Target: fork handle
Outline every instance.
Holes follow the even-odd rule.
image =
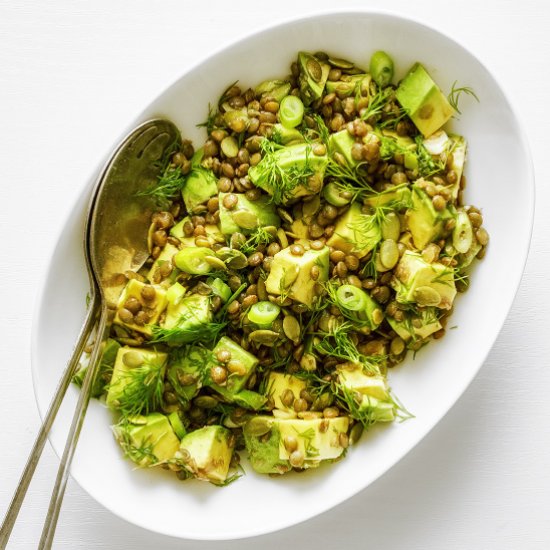
[[[0,529],[0,550],[5,550],[22,504],[40,458],[48,435],[64,397],[74,375],[82,353],[97,317],[98,307],[100,302],[97,292],[92,288],[91,297],[91,302],[78,338],[70,358],[60,380],[29,455],[18,485],[5,516]]]
[[[105,339],[107,328],[108,308],[104,305],[101,309],[95,342],[90,355],[90,361],[83,382],[59,467],[40,541],[38,546],[38,550],[49,550],[52,544],[69,474],[70,468],[90,399],[94,380],[99,369],[101,344]]]

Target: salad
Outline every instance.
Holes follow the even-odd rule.
[[[197,478],[220,486],[241,476],[240,457],[247,456],[252,468],[260,474],[282,474],[338,460],[373,425],[412,417],[390,389],[391,369],[432,340],[443,338],[457,293],[467,290],[471,263],[484,255],[489,239],[480,209],[464,204],[466,139],[445,129],[450,119],[460,113],[457,102],[463,93],[476,97],[472,89],[454,87],[446,97],[421,63],[416,63],[399,83],[394,82],[393,60],[380,50],[372,55],[368,70],[321,52],[299,52],[286,78],[268,80],[246,90],[236,82],[227,88],[203,125],[208,137],[199,149],[185,138],[175,143],[164,160],[158,183],[147,191],[158,203],[149,232],[150,257],[141,271],[124,273],[127,283],[114,310],[110,337],[105,343],[93,391],[116,415],[113,433],[125,456],[140,467],[162,467],[174,471],[180,479]],[[80,384],[87,367],[85,359],[74,380]]]

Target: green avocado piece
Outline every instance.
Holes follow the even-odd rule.
[[[426,138],[441,128],[456,112],[449,103],[447,99],[422,64],[416,62],[400,83],[396,91],[396,98],[419,130]]]
[[[242,369],[242,374],[236,371],[230,373],[224,385],[220,385],[213,382],[209,376],[207,376],[204,385],[208,386],[219,392],[224,396],[234,396],[244,390],[244,388],[248,379],[254,371],[259,361],[254,355],[245,350],[231,339],[223,335],[212,351],[211,360],[211,367],[218,364],[216,357],[220,351],[228,351],[231,355],[230,361],[239,362]],[[230,363],[228,363],[229,370],[231,371]]]
[[[422,250],[430,243],[436,240],[440,237],[445,221],[452,217],[452,215],[448,208],[439,212],[435,210],[432,200],[428,194],[416,184],[411,187],[412,195],[411,200],[412,206],[406,211],[406,219],[409,230],[411,233],[415,247]]]
[[[174,334],[174,337],[170,339],[169,345],[176,346],[192,342],[197,338],[197,331],[212,321],[212,312],[209,296],[197,294],[182,297],[179,301],[168,303],[165,319],[161,326],[165,329],[181,329],[182,334]],[[186,330],[189,334],[184,334]]]
[[[143,364],[153,366],[157,366],[164,371],[166,367],[167,354],[153,350],[142,348],[123,346],[118,349],[113,369],[113,373],[108,388],[106,400],[107,406],[113,409],[118,409],[125,398],[127,386],[133,383],[134,379],[133,373],[137,372],[137,367],[142,365],[136,363],[135,358],[141,358]],[[134,360],[129,367],[129,358],[125,359],[125,355],[131,353]]]
[[[191,217],[187,216],[181,220],[170,229],[170,235],[179,239],[181,242],[182,247],[196,246],[195,241],[195,237],[187,237],[184,232],[184,227],[185,223],[191,221]],[[204,226],[207,238],[211,245],[218,243],[225,243],[225,238],[216,224],[205,224]]]
[[[146,416],[136,416],[124,419],[113,427],[115,438],[122,448],[126,457],[130,458],[134,462],[141,467],[153,466],[173,459],[180,446],[180,441],[176,435],[167,417],[159,413],[153,413]]]
[[[159,276],[159,281],[161,276],[160,273],[157,277],[157,272],[164,263],[168,262],[172,263],[172,259],[175,254],[179,251],[178,247],[177,247],[170,243],[167,243],[164,247],[161,252],[157,258],[153,263],[147,275],[147,280],[153,283]]]
[[[333,152],[339,152],[345,159],[348,165],[355,166],[360,162],[354,159],[351,153],[352,147],[356,142],[352,135],[346,129],[335,133],[330,134],[328,142],[330,151]]]
[[[409,187],[404,186],[393,190],[391,189],[375,195],[367,197],[364,203],[373,208],[383,206],[391,202],[394,203],[398,203],[404,205],[408,205],[412,203],[412,193]]]
[[[407,250],[400,259],[395,270],[395,277],[392,283],[396,291],[396,300],[401,303],[415,303],[423,307],[433,306],[442,309],[451,309],[457,292],[454,279],[454,270],[438,262],[427,263],[420,254]]]
[[[217,179],[212,171],[200,165],[203,157],[203,149],[198,149],[191,160],[192,166],[191,171],[187,177],[185,184],[182,190],[182,197],[187,210],[191,212],[194,207],[207,201],[218,193],[217,183]]]
[[[295,128],[288,128],[283,125],[277,122],[273,127],[272,139],[277,143],[283,145],[287,145],[305,142],[305,138],[301,132]]]
[[[174,411],[168,415],[168,419],[173,429],[175,434],[180,440],[186,435],[187,431],[178,411]]]
[[[298,80],[300,89],[301,97],[305,105],[309,105],[314,101],[322,96],[330,70],[330,65],[319,60],[309,53],[305,52],[299,52],[298,57],[298,65],[300,70],[300,74]]]
[[[410,340],[414,341],[418,338],[425,339],[442,328],[442,326],[438,319],[437,307],[426,307],[421,310],[421,314],[418,318],[420,322],[413,323],[413,317],[407,313],[402,321],[398,321],[388,315],[387,321],[395,332],[399,336],[406,342]]]
[[[309,249],[301,256],[292,255],[290,246],[274,255],[270,272],[265,282],[267,291],[272,294],[279,296],[286,293],[292,299],[311,307],[318,298],[316,291],[316,286],[328,280],[329,262],[329,248],[326,246],[320,250]],[[315,265],[319,267],[320,273],[316,281],[311,278],[311,268]]]
[[[296,198],[317,194],[321,189],[310,185],[308,180],[310,176],[317,175],[319,181],[322,181],[328,161],[327,155],[317,155],[313,153],[313,147],[311,143],[297,143],[282,147],[271,153],[266,154],[258,164],[250,168],[248,174],[251,181],[257,186],[274,196],[278,196],[282,190],[273,187],[279,185],[281,173],[285,173],[289,180],[295,185],[291,188],[285,189],[282,193],[283,198],[282,202],[287,202]]]
[[[236,232],[240,232],[246,234],[250,233],[255,229],[262,226],[272,226],[279,227],[280,223],[280,218],[276,212],[274,204],[270,203],[268,198],[264,196],[257,200],[251,201],[243,194],[234,193],[238,200],[237,204],[234,208],[230,210],[225,207],[223,199],[228,194],[224,193],[219,193],[220,215],[220,222],[221,232],[225,235],[230,235]]]
[[[250,419],[244,426],[243,431],[246,446],[252,466],[258,473],[271,473],[280,474],[285,473],[292,468],[289,461],[290,453],[284,443],[285,439],[291,437],[296,440],[297,445],[296,450],[300,452],[305,459],[301,468],[305,469],[319,466],[322,461],[329,460],[334,460],[340,457],[344,451],[341,442],[340,434],[347,433],[349,426],[349,418],[345,416],[330,418],[303,419],[299,418],[278,418],[271,416],[257,416]]]
[[[233,452],[233,445],[230,431],[221,425],[211,425],[189,432],[182,438],[179,451],[176,456],[183,467],[197,478],[216,484],[221,484],[226,481]]]
[[[369,370],[368,372],[361,364],[345,363],[337,367],[338,379],[338,384],[347,390],[353,392],[358,392],[364,395],[368,395],[376,398],[382,401],[389,401],[391,400],[386,379],[380,372],[374,374]]]
[[[294,407],[285,405],[281,399],[283,394],[288,390],[292,392],[295,398],[299,398],[301,391],[306,389],[307,383],[302,379],[292,375],[280,372],[271,371],[269,374],[267,382],[267,393],[273,400],[275,408],[279,410],[283,410],[289,412],[294,412]]]
[[[243,408],[256,411],[260,410],[264,406],[267,401],[267,398],[259,393],[251,390],[243,389],[237,393],[233,393],[227,390],[222,385],[215,388],[218,393],[227,401]]]
[[[93,383],[91,393],[91,397],[99,398],[104,391],[106,385],[111,378],[116,358],[118,351],[121,346],[116,340],[109,338],[105,343],[100,360],[100,364]],[[73,382],[78,386],[81,387],[88,368],[90,367],[87,364],[81,368],[80,368],[73,378]]]
[[[184,403],[188,402],[197,395],[202,385],[201,378],[201,373],[210,358],[210,352],[204,348],[190,345],[184,349],[184,353],[178,353],[171,357],[167,369],[167,377],[174,389],[176,393]]]
[[[254,89],[256,96],[265,97],[271,97],[280,103],[284,97],[290,93],[292,87],[290,82],[276,79],[271,79],[262,82]]]
[[[361,402],[359,405],[358,411],[360,415],[367,415],[370,422],[392,422],[395,418],[395,404],[392,402],[380,400],[367,394],[363,394]]]
[[[342,251],[348,254],[353,253],[361,258],[367,255],[378,243],[382,237],[379,225],[375,223],[369,224],[368,232],[364,230],[367,221],[374,216],[362,213],[360,203],[352,203],[349,209],[337,219],[333,235],[327,240],[327,245]]]

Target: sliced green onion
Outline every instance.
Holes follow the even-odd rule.
[[[181,284],[177,282],[170,286],[166,292],[166,298],[169,303],[174,305],[178,304],[185,294],[186,290]]]
[[[327,202],[335,206],[340,207],[344,206],[350,203],[352,197],[346,196],[350,194],[343,191],[335,182],[331,182],[324,186],[323,191],[323,196]]]
[[[186,435],[187,431],[177,411],[173,411],[168,417],[170,423],[177,437],[181,439]]]
[[[368,298],[364,291],[352,285],[347,284],[341,286],[337,289],[336,296],[338,301],[338,305],[346,309],[354,311],[360,311],[365,309],[368,304]]]
[[[280,307],[277,305],[269,301],[261,301],[251,306],[247,314],[249,321],[261,327],[270,326],[280,313]]]
[[[175,254],[174,261],[178,269],[193,275],[204,275],[208,273],[212,270],[212,265],[206,261],[206,258],[213,255],[213,253],[211,249],[203,247],[187,247]]]
[[[299,97],[293,95],[289,95],[284,97],[280,104],[279,111],[279,117],[282,124],[288,128],[293,128],[299,125],[302,121],[304,114],[304,105]]]
[[[208,280],[208,283],[211,288],[213,293],[221,298],[223,302],[227,302],[231,296],[231,290],[229,286],[219,278],[214,278],[216,279]]]

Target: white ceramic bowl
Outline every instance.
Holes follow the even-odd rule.
[[[512,303],[524,267],[532,225],[534,201],[534,181],[527,143],[510,103],[488,70],[468,51],[439,32],[420,23],[392,15],[365,11],[314,15],[271,28],[248,37],[201,62],[161,94],[131,124],[159,115],[173,120],[187,137],[200,145],[205,134],[195,126],[206,118],[208,102],[215,104],[220,92],[237,78],[243,86],[252,85],[264,79],[286,74],[298,50],[324,50],[367,66],[371,52],[381,48],[394,56],[397,79],[417,60],[424,63],[443,90],[449,90],[454,81],[474,87],[480,102],[463,97],[463,115],[453,124],[456,131],[465,135],[469,141],[467,201],[482,207],[491,241],[487,256],[475,269],[470,290],[458,298],[452,324],[458,327],[389,374],[391,386],[416,419],[372,430],[341,462],[299,475],[293,474],[276,479],[257,475],[248,467],[246,476],[222,490],[202,482],[179,482],[174,475],[154,470],[135,470],[122,456],[110,433],[111,414],[98,401],[91,404],[72,469],[73,478],[98,501],[120,517],[153,531],[182,538],[201,539],[232,539],[270,532],[305,520],[340,503],[367,486],[406,454],[446,413],[477,373],[495,340]],[[50,264],[35,319],[33,338],[33,377],[39,410],[44,413],[77,334],[85,311],[86,277],[81,242],[84,210],[93,178],[89,179],[60,236]],[[71,387],[50,440],[60,454],[78,390]]]

